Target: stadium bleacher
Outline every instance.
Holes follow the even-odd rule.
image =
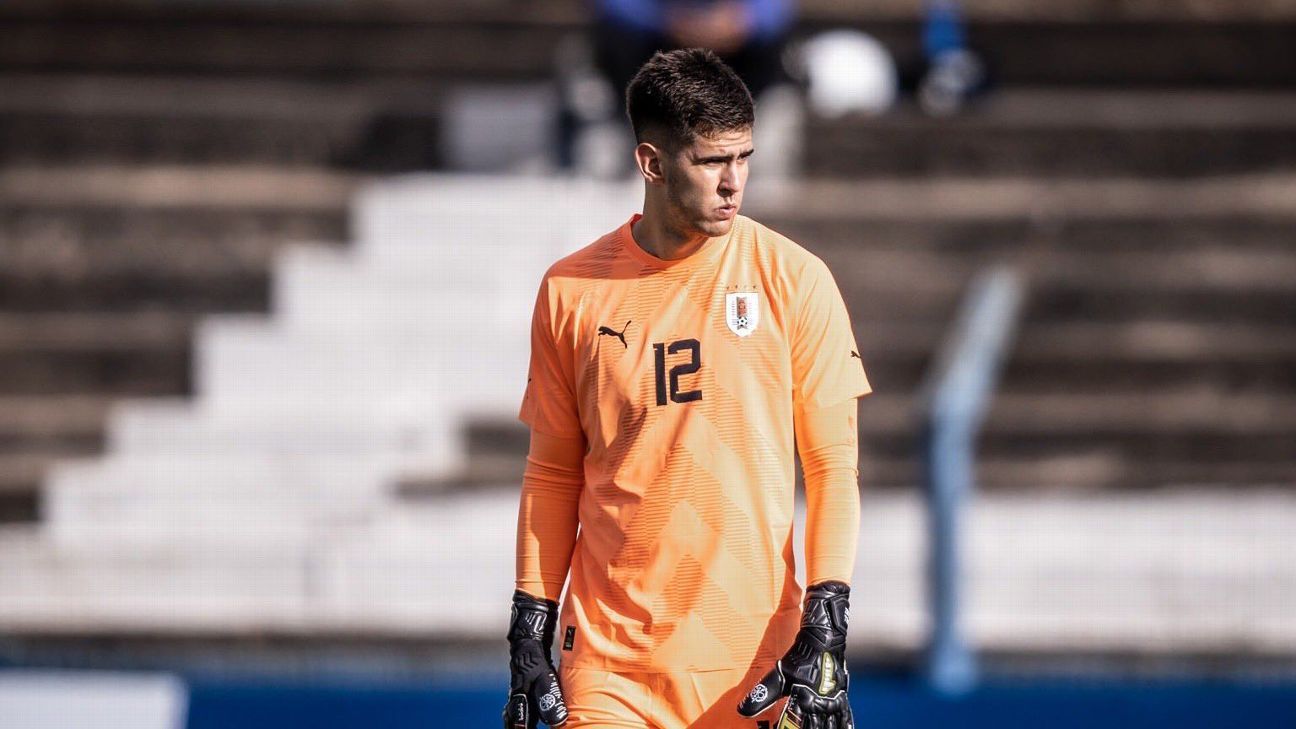
[[[512,504],[527,441],[513,417],[522,390],[530,309],[543,266],[624,219],[638,205],[634,186],[440,175],[375,182],[376,175],[440,165],[447,96],[460,84],[545,86],[558,42],[584,25],[576,4],[495,3],[284,6],[6,5],[0,21],[0,489],[9,525],[0,530],[0,631],[12,635],[212,636],[235,642],[267,634],[495,640],[511,583]],[[865,515],[858,572],[857,650],[911,652],[922,640],[922,534],[911,398],[968,279],[989,262],[1012,262],[1030,277],[1030,301],[981,445],[980,495],[971,515],[969,630],[978,646],[1000,654],[1069,651],[1292,656],[1296,571],[1282,560],[1296,535],[1295,372],[1296,251],[1290,247],[1296,176],[1296,14],[1284,2],[1116,3],[1081,0],[1042,4],[1004,1],[973,10],[971,36],[992,55],[1000,90],[955,120],[929,120],[906,108],[882,119],[809,120],[803,184],[752,190],[749,211],[824,257],[842,285],[876,390],[860,418]],[[805,33],[840,23],[866,28],[903,54],[914,52],[916,3],[890,0],[864,10],[806,1]]]

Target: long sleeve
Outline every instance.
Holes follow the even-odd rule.
[[[856,551],[859,519],[857,398],[872,392],[854,338],[848,310],[832,275],[821,259],[811,258],[798,279],[798,303],[793,330],[791,354],[794,374],[793,407],[795,435],[804,473],[807,503],[806,555],[808,585],[831,579],[849,583]]]
[[[797,445],[803,468],[807,506],[805,543],[807,584],[813,585],[830,579],[850,584],[857,549],[860,515],[858,476],[858,455],[857,398],[850,398],[820,409],[808,411],[799,408],[794,416]]]
[[[558,601],[568,572],[578,526],[578,504],[584,480],[583,465],[585,442],[583,437],[557,437],[533,430],[524,475],[518,516],[516,550],[516,588],[538,598]]]

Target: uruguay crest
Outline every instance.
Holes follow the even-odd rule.
[[[759,324],[760,314],[759,295],[755,292],[731,292],[726,294],[726,322],[729,329],[739,337],[745,337],[751,334]]]

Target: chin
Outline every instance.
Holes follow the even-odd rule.
[[[729,233],[733,225],[734,218],[725,220],[711,221],[710,220],[702,222],[699,226],[699,230],[709,237],[717,237],[725,235]]]

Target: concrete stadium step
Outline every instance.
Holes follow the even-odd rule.
[[[1017,431],[1046,434],[1080,431],[1092,434],[1151,434],[1171,436],[1197,434],[1249,434],[1257,438],[1293,433],[1296,429],[1296,397],[1277,397],[1272,393],[1226,393],[1207,391],[1149,392],[1139,395],[1128,393],[1109,394],[1076,392],[1019,396],[1007,392],[1000,395],[992,407],[986,427],[990,431]]]
[[[867,240],[868,230],[858,227],[865,222],[877,224],[921,222],[925,219],[987,225],[1018,225],[1020,230],[1050,231],[1064,224],[1063,230],[1084,230],[1093,225],[1184,226],[1189,232],[1205,224],[1217,232],[1235,226],[1248,242],[1250,231],[1271,229],[1275,222],[1290,222],[1296,215],[1296,204],[1288,193],[1296,174],[1276,173],[1181,179],[1118,177],[1042,180],[1020,176],[980,179],[968,176],[913,180],[909,179],[807,180],[796,183],[754,183],[747,193],[747,206],[763,221],[804,232],[812,225],[820,238],[826,230],[837,230],[848,240]],[[931,241],[946,245],[993,244],[998,235]],[[999,245],[1016,246],[1021,236],[1011,236]],[[1101,244],[1104,235],[1091,233],[1088,240]],[[1172,247],[1171,241],[1149,241],[1145,244]],[[1012,230],[990,228],[989,232]]]
[[[426,509],[405,508],[387,513],[370,527],[347,525],[331,531],[330,539],[301,544],[234,543],[217,550],[198,543],[102,545],[92,550],[70,549],[30,531],[0,535],[0,595],[0,626],[24,635],[93,633],[128,637],[133,634],[235,636],[257,635],[362,636],[456,638],[497,633],[508,615],[497,615],[491,606],[508,602],[508,565],[496,558],[505,534],[497,526],[499,512],[496,500],[473,499]],[[446,549],[440,540],[454,534],[455,549]],[[478,526],[464,531],[464,523]]]
[[[1129,320],[1184,320],[1188,323],[1227,322],[1239,327],[1283,324],[1296,302],[1296,254],[1291,251],[1230,251],[1223,242],[1215,246],[1170,253],[1089,251],[1063,243],[1053,248],[1032,250],[1025,245],[1015,254],[990,254],[972,245],[951,252],[921,248],[897,251],[887,246],[816,246],[816,252],[828,263],[848,304],[858,315],[919,325],[946,319],[975,273],[996,262],[1017,267],[1031,282],[1027,319],[1054,324],[1081,318],[1114,324]]]
[[[0,594],[0,622],[16,633],[31,635],[85,634],[143,635],[177,631],[191,635],[245,633],[276,626],[287,632],[301,626],[309,577],[299,550],[270,550],[259,546],[181,549],[173,546],[148,549],[135,545],[103,545],[93,550],[68,551],[46,538],[45,534],[31,527],[16,529],[0,529]]]
[[[492,606],[511,592],[508,559],[502,564],[500,547],[511,544],[517,532],[508,515],[510,501],[516,515],[516,497],[514,493],[496,491],[448,498],[431,504],[395,503],[370,524],[345,534],[322,555],[319,566],[327,582],[327,601],[320,612],[327,622],[325,632],[348,631],[361,634],[433,636],[488,636],[505,627],[506,619]]]
[[[1294,397],[1267,392],[1231,393],[1203,389],[1198,391],[1094,392],[1014,393],[1010,383],[995,399],[981,432],[981,450],[988,458],[1074,452],[1102,451],[1134,458],[1144,457],[1164,462],[1178,461],[1207,462],[1212,460],[1294,465],[1290,443],[1296,440],[1296,417],[1291,416]],[[878,443],[895,432],[879,424],[877,434],[870,433],[861,416],[861,438]],[[902,400],[885,404],[880,400],[863,406],[885,411],[907,409]]]
[[[1130,318],[1123,321],[1026,320],[1004,366],[1002,387],[1017,393],[1047,393],[1061,386],[1095,392],[1132,393],[1211,387],[1224,391],[1252,391],[1268,387],[1274,392],[1296,392],[1296,343],[1288,324],[1258,325]],[[853,318],[855,332],[871,382],[881,392],[910,392],[924,377],[942,333],[932,326],[871,323],[861,312],[877,310],[871,302],[856,306]]]
[[[204,552],[179,545],[67,550],[31,531],[0,531],[0,628],[12,635],[70,634],[88,629],[99,635],[367,635],[406,638],[449,637],[496,640],[507,618],[491,605],[506,604],[511,577],[517,490],[511,487],[394,506],[364,526],[339,530],[335,539],[302,549],[249,546]],[[1296,646],[1288,608],[1296,580],[1288,554],[1296,547],[1296,506],[1290,493],[1273,490],[1173,490],[1152,494],[978,494],[968,506],[964,579],[968,589],[965,627],[976,648],[987,651],[1115,650],[1127,655],[1155,656],[1175,651],[1224,656],[1282,654]],[[925,635],[923,540],[926,526],[921,501],[915,492],[865,492],[854,584],[871,586],[851,602],[854,650],[916,649]],[[796,539],[797,562],[804,564],[801,541]]]
[[[1101,449],[1063,448],[1055,452],[1032,455],[983,453],[977,459],[975,483],[979,493],[1131,493],[1181,487],[1237,488],[1258,487],[1284,488],[1296,479],[1296,466],[1288,462],[1159,460],[1128,456]],[[923,478],[922,465],[915,460],[877,452],[867,443],[862,443],[859,467],[859,481],[862,491],[919,489]],[[519,484],[522,480],[518,477],[493,483]]]
[[[1160,487],[1178,484],[1270,484],[1296,481],[1296,459],[1291,458],[1290,442],[1296,442],[1296,420],[1291,397],[1199,391],[1114,392],[1099,390],[1059,393],[1022,392],[1009,388],[997,395],[979,440],[978,472],[985,488],[1055,488],[1080,490]],[[911,395],[882,390],[862,400],[860,421],[861,483],[887,487],[912,486],[921,478],[916,459],[919,416]],[[463,470],[450,473],[412,473],[399,487],[404,496],[417,497],[492,483],[520,483],[527,447],[526,427],[514,420],[474,420],[467,433],[468,462]]]
[[[1231,5],[1225,2],[1181,3],[1106,2],[1098,1],[1031,3],[1015,2],[965,3],[967,43],[985,55],[994,80],[1004,86],[1044,86],[1153,88],[1166,86],[1290,88],[1296,66],[1287,51],[1296,21],[1287,3],[1256,0]],[[904,79],[914,75],[913,68],[922,56],[922,3],[916,0],[861,4],[837,3],[830,0],[812,0],[804,4],[803,34],[849,26],[870,33],[883,42],[899,62]]]
[[[1293,294],[1259,292],[1248,297],[1244,291],[1210,292],[1164,292],[1150,291],[1142,295],[1132,291],[1105,295],[1079,287],[1058,285],[1051,288],[1043,288],[1031,301],[1030,315],[1046,322],[1067,318],[1084,321],[1119,321],[1131,319],[1183,319],[1194,322],[1214,322],[1243,328],[1253,326],[1278,326],[1291,321]]]
[[[1285,93],[1174,91],[1114,91],[1014,89],[997,92],[952,119],[933,119],[908,106],[880,118],[810,119],[807,127],[804,166],[808,175],[829,177],[967,175],[1105,176],[1120,175],[1164,177],[1289,171],[1296,168],[1296,142],[1290,130],[1296,127],[1296,95]]]
[[[982,439],[982,452],[986,458],[1011,458],[1064,461],[1071,458],[1081,467],[1092,459],[1103,465],[1114,464],[1112,472],[1090,474],[1080,467],[1072,483],[1089,487],[1142,488],[1167,485],[1186,477],[1194,483],[1211,478],[1212,468],[1221,474],[1232,474],[1240,485],[1291,484],[1293,472],[1290,453],[1291,433],[1266,431],[1253,435],[1221,429],[1184,429],[1173,435],[1150,433],[1138,423],[1123,423],[1098,433],[1068,431],[995,430],[991,425]],[[1133,464],[1129,482],[1122,480],[1125,464]]]
[[[1289,242],[1296,209],[1288,192],[1293,179],[1282,175],[1192,181],[1123,179],[1062,181],[940,179],[927,182],[868,181],[806,184],[795,190],[755,186],[751,192],[751,214],[819,254],[836,274],[848,302],[868,302],[875,317],[943,321],[974,271],[993,263],[1012,263],[1042,283],[1034,293],[1040,302],[1057,293],[1059,307],[1076,298],[1092,306],[1112,298],[1111,309],[1132,305],[1131,316],[1155,316],[1158,305],[1174,316],[1195,306],[1192,296],[1222,296],[1229,299],[1206,304],[1216,317],[1237,309],[1239,320],[1257,313],[1273,322],[1291,288],[1283,282],[1294,261]],[[1112,292],[1171,296],[1171,300],[1153,304],[1137,297],[1111,297]],[[1238,292],[1255,287],[1257,297],[1238,297]],[[910,288],[903,307],[895,297]],[[1101,296],[1086,296],[1090,287]]]
[[[1170,391],[1209,387],[1222,391],[1268,391],[1276,394],[1296,392],[1296,340],[1289,325],[1237,325],[1168,320],[1130,319],[1122,323],[1048,322],[1027,321],[1005,367],[1003,382],[1015,392],[1045,391],[1064,382],[1068,387],[1115,394]]]
[[[0,454],[32,447],[63,449],[73,452],[97,449],[101,442],[101,428],[114,401],[111,397],[95,395],[0,395]]]
[[[113,403],[110,399],[102,396],[64,395],[22,396],[0,395],[0,522],[31,521],[37,518],[40,485],[48,468],[61,459],[85,457],[100,453],[103,443],[103,427]]]
[[[409,342],[409,337],[423,335],[447,345],[454,333],[491,332],[493,336],[528,337],[530,317],[540,279],[554,257],[544,250],[522,249],[518,246],[448,245],[444,238],[429,234],[426,251],[402,261],[368,257],[314,246],[291,247],[276,261],[273,282],[274,312],[286,329],[299,333],[314,332],[340,338],[354,332],[369,339],[383,334]]]
[[[513,252],[523,239],[529,247],[548,252],[552,260],[587,245],[627,221],[631,212],[640,210],[643,198],[642,183],[583,179],[422,174],[401,177],[364,186],[353,205],[353,239],[359,254],[376,260],[428,266],[447,248],[453,248],[466,230],[481,230],[491,244],[498,244]]]
[[[1115,23],[1141,20],[1168,22],[1269,22],[1296,19],[1296,9],[1285,3],[1272,0],[1203,0],[1191,3],[1142,2],[1138,0],[1056,0],[1043,4],[1025,0],[997,0],[992,3],[971,3],[960,8],[967,19],[983,22],[1000,22],[1018,20]],[[844,22],[852,20],[919,17],[924,8],[923,0],[876,0],[865,5],[842,4],[832,0],[803,0],[800,5],[804,17],[820,21],[834,20]]]
[[[247,165],[78,165],[60,166],[38,165],[6,168],[0,175],[0,193],[11,205],[76,208],[140,208],[146,210],[215,211],[238,212],[336,213],[347,206],[351,193],[364,178],[320,169],[284,169],[273,166]]]
[[[463,467],[464,435],[453,413],[438,410],[398,413],[384,411],[379,407],[351,412],[320,413],[291,408],[275,411],[267,407],[250,418],[246,413],[226,417],[184,400],[162,401],[143,400],[122,402],[114,411],[107,425],[107,451],[123,457],[159,455],[209,457],[225,456],[308,457],[315,454],[325,458],[350,454],[357,458],[411,458],[439,471]]]
[[[358,180],[324,171],[284,171],[255,167],[66,167],[62,168],[6,168],[0,174],[0,308],[7,310],[126,310],[152,306],[170,310],[260,310],[266,306],[268,268],[275,251],[291,240],[343,241],[348,198]]]
[[[445,84],[416,79],[329,82],[268,78],[44,73],[0,75],[6,94],[0,100],[0,160],[10,165],[65,164],[261,164],[288,167],[322,167],[397,170],[443,166],[439,156]]]
[[[40,490],[46,472],[57,460],[72,457],[85,457],[96,451],[70,453],[65,451],[50,453],[35,448],[26,452],[15,454],[0,454],[0,525],[14,523],[34,523],[40,518],[39,502]]]
[[[256,321],[229,320],[204,322],[196,347],[196,391],[213,411],[253,413],[270,408],[300,408],[302,413],[349,412],[377,412],[414,417],[444,407],[456,412],[515,410],[524,390],[529,338],[521,335],[509,338],[484,338],[463,349],[437,345],[411,347],[408,342],[383,338],[358,341],[294,335]],[[319,393],[330,393],[324,400]]]
[[[991,261],[1018,262],[1040,286],[1062,285],[1091,290],[1097,295],[1134,289],[1161,292],[1228,293],[1240,289],[1268,295],[1296,293],[1296,255],[1288,247],[1232,246],[1226,238],[1199,245],[1184,241],[1172,250],[1158,250],[1154,247],[1095,248],[1063,239],[1043,248],[1021,243],[1014,252],[970,242],[960,248],[931,243],[900,248],[889,242],[815,241],[806,245],[827,262],[840,264],[833,274],[839,278],[848,274],[853,281],[881,290],[918,286],[915,293],[945,294]]]
[[[946,178],[920,182],[891,180],[811,181],[793,187],[757,183],[749,190],[749,210],[757,218],[825,256],[890,255],[895,262],[968,266],[1037,248],[1082,259],[1088,254],[1125,252],[1144,259],[1168,253],[1196,272],[1228,265],[1225,276],[1265,274],[1262,256],[1288,251],[1290,226],[1296,218],[1296,206],[1288,193],[1294,181],[1291,175],[1246,175],[1204,180],[1134,179],[1055,180]],[[577,248],[624,221],[623,210],[638,208],[641,193],[635,185],[599,186],[584,182],[559,182],[543,179],[460,178],[431,175],[404,178],[366,188],[355,207],[357,249],[360,256],[430,267],[441,249],[433,240],[457,236],[448,226],[451,215],[459,226],[482,224],[507,241],[511,223],[501,220],[497,200],[522,200],[541,216],[532,227],[545,238],[540,247]],[[599,209],[604,220],[591,222],[590,206],[599,202]]]
[[[55,10],[32,3],[10,3],[0,17],[0,65],[26,71],[101,71],[146,73],[267,74],[346,78],[376,76],[540,79],[550,74],[559,42],[567,35],[586,32],[590,15],[580,4],[566,1],[518,7],[515,3],[348,3],[332,6],[188,6],[141,4],[60,6]],[[1296,63],[1288,53],[1294,17],[1278,3],[1244,2],[1237,8],[1218,10],[1220,4],[1110,3],[1089,0],[1022,7],[1022,3],[973,4],[969,11],[969,41],[990,53],[995,77],[1005,84],[1214,85],[1282,87],[1296,78]],[[905,63],[921,56],[921,5],[915,1],[847,5],[820,0],[805,5],[799,35],[850,25],[877,35]]]
[[[556,12],[547,6],[474,8],[472,3],[457,3],[451,8],[392,14],[380,8],[303,8],[119,6],[112,8],[90,6],[54,12],[36,7],[6,9],[0,19],[0,63],[11,69],[42,72],[92,69],[100,72],[225,74],[250,76],[260,74],[314,78],[401,77],[447,77],[489,79],[543,79],[551,72],[556,45],[573,27],[579,11],[570,5]]]
[[[100,545],[203,544],[214,547],[231,544],[298,544],[334,529],[363,522],[381,505],[393,474],[423,463],[416,456],[341,453],[321,454],[211,454],[183,453],[115,456],[96,461],[59,463],[52,471],[42,493],[43,525],[52,540],[69,548],[95,549]]]
[[[1220,578],[1234,557],[1250,567],[1231,574],[1241,579],[1244,572],[1259,583],[1277,577],[1271,553],[1262,558],[1265,566],[1239,555],[1271,539],[1286,539],[1276,521],[1284,520],[1290,497],[1278,491],[1177,489],[1154,494],[1102,494],[980,493],[970,501],[967,512],[964,573],[970,620],[963,625],[974,633],[991,628],[981,610],[1004,596],[996,591],[1002,580],[1017,580],[1039,593],[1014,588],[1009,591],[1014,607],[995,617],[993,632],[1019,646],[1033,645],[1035,650],[1096,640],[1113,649],[1126,639],[1144,650],[1158,644],[1165,651],[1167,632],[1218,616],[1213,597],[1198,593],[1186,603],[1172,602],[1188,611],[1165,616],[1159,625],[1152,615],[1175,612],[1168,602],[1149,601],[1163,584],[1179,598],[1184,582],[1212,575]],[[923,588],[925,514],[916,493],[865,493],[863,499],[860,554],[856,565],[856,580],[868,574],[871,580],[854,584],[888,584],[898,592],[870,590],[852,610],[855,629],[870,633],[870,640],[893,640],[901,634],[919,640],[924,635]],[[1059,621],[1053,627],[1061,630],[1040,642],[1041,635],[1018,643],[1009,625],[1008,612],[1015,613],[1025,630],[1039,631],[1047,615]],[[1075,635],[1075,616],[1088,613],[1093,620],[1091,636]],[[1284,600],[1269,604],[1266,599],[1232,607],[1276,609]],[[911,606],[899,625],[900,613],[886,614],[900,603]],[[1226,621],[1218,621],[1207,631],[1214,633]],[[1133,590],[1130,603],[1121,596],[1127,590]],[[1182,635],[1167,642],[1176,643],[1191,636]],[[1127,549],[1137,553],[1117,559]],[[1087,594],[1072,601],[1079,589]]]
[[[1084,447],[1058,448],[1055,452],[1031,456],[1015,455],[990,455],[977,459],[977,488],[995,491],[1089,493],[1130,493],[1142,491],[1155,492],[1169,488],[1190,487],[1233,489],[1256,487],[1288,488],[1296,479],[1296,466],[1287,459],[1264,461],[1247,458],[1241,460],[1168,458],[1156,459],[1146,456],[1119,453],[1119,448]],[[906,462],[902,467],[878,472],[878,485],[906,486],[915,482],[916,464]],[[866,485],[871,482],[862,475],[862,482]]]
[[[60,459],[86,457],[100,453],[104,439],[104,424],[111,403],[106,398],[90,397],[0,397],[0,521],[31,519],[35,514],[35,508],[45,471]]]
[[[189,315],[145,311],[126,314],[72,313],[0,313],[0,392],[22,394],[55,394],[92,393],[118,395],[140,395],[185,392],[189,385],[189,341],[193,323]]]
[[[1270,386],[1277,392],[1296,392],[1296,338],[1287,324],[1241,326],[1208,322],[1133,318],[1114,322],[1061,321],[1025,322],[1005,364],[1004,387],[1022,395],[1051,392],[1061,383],[1086,392],[1132,393],[1187,391],[1211,387],[1226,391],[1251,391]],[[879,393],[911,393],[926,373],[932,356],[946,330],[938,323],[871,319],[877,309],[868,297],[853,310],[852,324],[869,377]]]
[[[1016,264],[1035,276],[1048,275],[1062,281],[1073,279],[1111,288],[1142,273],[1152,287],[1226,289],[1235,283],[1275,291],[1283,291],[1282,278],[1293,257],[1286,237],[1296,219],[1293,215],[1274,215],[1263,221],[1256,213],[1220,211],[1214,218],[1196,218],[1176,206],[1150,205],[1143,219],[1079,219],[1066,212],[1031,220],[1028,210],[1020,210],[1020,218],[995,221],[971,221],[941,207],[914,210],[900,220],[862,212],[855,220],[818,224],[753,214],[823,258],[840,279],[845,271],[881,289],[898,275],[912,276],[920,291],[945,292],[962,284],[972,271],[993,263]]]
[[[526,464],[525,448],[522,453],[493,453],[470,455],[462,468],[452,471],[438,473],[419,471],[413,471],[405,474],[394,483],[393,492],[400,500],[414,502],[429,498],[440,498],[451,493],[479,491],[485,489],[521,485]]]
[[[1296,263],[1288,240],[1296,215],[1288,175],[1191,180],[1085,180],[1053,181],[940,179],[928,182],[865,181],[846,183],[810,182],[797,192],[752,188],[752,214],[805,244],[828,262],[855,317],[919,324],[948,320],[974,271],[996,262],[1015,264],[1034,281],[1022,332],[1085,321],[1116,325],[1132,321],[1181,320],[1194,326],[1266,327],[1275,334],[1290,323],[1296,289],[1289,282]],[[1270,372],[1266,377],[1281,382],[1282,373]]]
[[[1061,459],[1092,454],[1129,461],[1137,475],[1145,464],[1154,477],[1157,468],[1169,468],[1166,478],[1178,477],[1180,464],[1195,464],[1208,470],[1217,461],[1223,473],[1243,473],[1247,463],[1255,463],[1255,475],[1240,480],[1252,483],[1270,481],[1275,473],[1292,474],[1296,469],[1289,444],[1296,438],[1296,422],[1288,412],[1294,398],[1262,391],[1238,394],[1208,390],[1127,392],[1069,390],[1065,393],[1016,392],[1009,384],[995,399],[979,437],[980,452],[985,459]],[[861,405],[861,442],[873,451],[894,459],[914,456],[917,418],[908,397],[874,394]],[[1124,484],[1115,479],[1110,485],[1148,485],[1146,480]]]
[[[1154,285],[1140,291],[1133,281],[1126,287],[1099,287],[1095,291],[1082,283],[1044,280],[1035,282],[1028,302],[1027,319],[1041,326],[1051,326],[1072,321],[1117,325],[1129,321],[1182,321],[1195,325],[1226,325],[1241,329],[1256,327],[1276,328],[1290,322],[1294,296],[1289,292],[1261,290],[1249,295],[1243,289],[1197,290],[1158,290]],[[834,268],[834,277],[854,318],[872,317],[919,325],[949,320],[956,310],[959,292],[971,282],[972,272],[942,280],[933,280],[929,286],[917,282],[907,297],[897,281],[873,283],[857,279],[848,269]]]
[[[1111,252],[1062,248],[1050,252],[1036,276],[1044,280],[1045,285],[1064,282],[1078,288],[1082,287],[1101,295],[1109,291],[1141,287],[1146,290],[1175,291],[1230,292],[1239,289],[1262,294],[1296,294],[1296,253],[1268,250],[1230,250],[1226,240],[1210,246],[1185,246],[1175,253],[1156,251]]]

